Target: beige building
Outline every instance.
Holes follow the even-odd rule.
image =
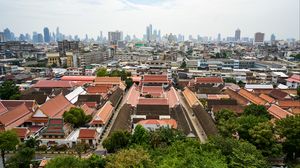
[[[73,67],[74,65],[73,57],[73,53],[71,52],[66,52],[67,62],[67,67]]]
[[[48,53],[46,54],[48,61],[47,65],[50,66],[54,64],[57,64],[55,65],[60,66],[60,61],[61,63],[59,53],[57,52],[54,53]]]

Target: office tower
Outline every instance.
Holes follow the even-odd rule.
[[[31,37],[30,34],[26,33],[25,37],[26,35],[26,41],[31,41]]]
[[[26,41],[26,36],[24,34],[20,34],[19,39],[19,41]]]
[[[112,44],[116,45],[118,41],[120,41],[121,40],[123,35],[121,34],[124,34],[120,31],[115,31],[113,32],[108,32],[108,41],[111,45]]]
[[[2,32],[0,32],[0,42],[4,42],[4,33]]]
[[[222,34],[218,33],[217,41],[220,42],[221,40],[221,35]]]
[[[241,33],[240,29],[237,29],[235,32],[235,41],[240,41]]]
[[[160,42],[161,38],[161,32],[162,31],[158,30],[158,39]]]
[[[254,43],[258,44],[259,43],[263,43],[264,41],[264,33],[258,32],[256,34],[255,32],[254,39]]]
[[[4,35],[4,41],[11,41],[12,39],[10,30],[8,28],[4,29],[4,33],[3,31]]]
[[[57,27],[56,30],[56,41],[60,41],[61,40],[61,36],[59,31],[59,27]]]
[[[146,27],[146,37],[147,41],[152,41],[153,39],[153,33],[152,28],[152,24],[150,24],[150,25]]]
[[[32,39],[33,44],[34,43],[38,43],[38,36],[37,32],[33,32]]]
[[[270,41],[273,42],[276,40],[276,37],[273,33],[270,38]]]
[[[157,32],[156,28],[153,32],[152,39],[155,41],[157,41]]]
[[[44,34],[44,42],[49,43],[50,41],[50,33],[48,28],[46,26],[43,30]]]
[[[39,43],[43,43],[44,39],[42,34],[40,33],[38,33],[37,36],[37,42]]]

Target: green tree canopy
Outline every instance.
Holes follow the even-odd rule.
[[[30,166],[31,160],[34,158],[35,154],[35,149],[27,147],[20,147],[22,148],[18,149],[17,153],[10,158],[9,158],[8,162],[9,168],[29,168]]]
[[[125,131],[115,131],[117,132],[113,132],[110,137],[106,138],[103,142],[103,147],[106,148],[109,153],[113,153],[116,152],[121,149],[128,147],[130,144],[131,138],[131,134],[129,132]]]
[[[13,81],[6,80],[8,81],[4,81],[0,87],[0,98],[6,100],[14,100],[19,98],[20,97],[20,93],[19,88]]]
[[[108,155],[106,168],[151,168],[153,167],[153,163],[150,158],[150,155],[141,147],[135,147],[137,148],[124,149],[120,151],[113,155],[109,156]]]
[[[83,126],[89,122],[91,121],[92,117],[91,115],[86,115],[82,109],[81,108],[73,107],[71,109],[63,114],[64,121],[65,121],[71,124],[75,127],[77,128],[81,126]]]
[[[283,119],[279,120],[276,121],[276,130],[277,132],[284,141],[283,144],[283,148],[286,153],[287,153],[289,158],[294,159],[294,157],[299,157],[300,155],[300,115],[295,115],[297,116],[289,116]]]
[[[16,149],[16,147],[19,143],[18,137],[16,133],[13,131],[5,131],[0,133],[0,148],[2,160],[3,166],[4,168],[6,167],[5,164],[5,153],[8,151],[12,151]]]
[[[108,73],[106,68],[99,68],[96,73],[97,77],[101,77],[108,76]]]
[[[126,88],[127,89],[128,89],[133,85],[133,81],[132,78],[128,78],[125,80]]]
[[[83,168],[84,166],[84,164],[81,159],[77,158],[73,156],[59,156],[52,159],[47,163],[45,168]]]
[[[102,157],[98,155],[94,154],[93,153],[90,157],[82,161],[84,161],[84,166],[88,168],[104,168],[106,164],[106,160]]]
[[[134,132],[131,138],[131,143],[137,144],[140,145],[149,145],[150,135],[149,131],[144,128],[143,126],[139,125],[137,125],[134,130]]]
[[[269,119],[270,119],[270,116],[266,108],[264,107],[266,106],[260,105],[252,104],[250,105],[249,105],[244,109],[244,113],[242,114],[249,115],[260,116],[265,117]]]

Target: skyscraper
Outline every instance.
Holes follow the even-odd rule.
[[[235,32],[235,41],[240,41],[241,33],[240,29],[237,29]]]
[[[270,38],[270,41],[273,42],[276,40],[276,37],[273,33]]]
[[[221,35],[222,34],[218,33],[217,41],[220,42],[221,40]]]
[[[45,27],[43,31],[44,33],[44,41],[45,43],[49,43],[50,41],[50,33],[48,27]]]
[[[258,32],[256,34],[255,32],[254,39],[254,43],[258,44],[259,43],[263,43],[264,41],[264,33]]]
[[[148,41],[152,41],[153,39],[152,35],[153,36],[152,28],[152,24],[150,24],[150,25],[146,27],[146,40]]]
[[[8,28],[4,29],[4,33],[3,31],[4,35],[4,41],[11,41],[12,39],[10,30]]]
[[[61,37],[59,30],[59,27],[57,27],[56,30],[56,41],[60,41],[61,40],[60,36]]]
[[[110,44],[112,44],[116,45],[118,41],[122,40],[123,33],[120,31],[116,31],[112,32],[108,32],[108,40]]]
[[[2,32],[0,32],[0,42],[4,42],[4,33]]]

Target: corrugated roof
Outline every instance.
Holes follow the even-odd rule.
[[[92,82],[94,81],[96,77],[94,76],[64,76],[60,78],[62,79],[60,80],[65,81],[83,81]]]
[[[195,82],[201,84],[216,83],[222,83],[224,82],[222,78],[220,77],[196,77],[195,80]]]

